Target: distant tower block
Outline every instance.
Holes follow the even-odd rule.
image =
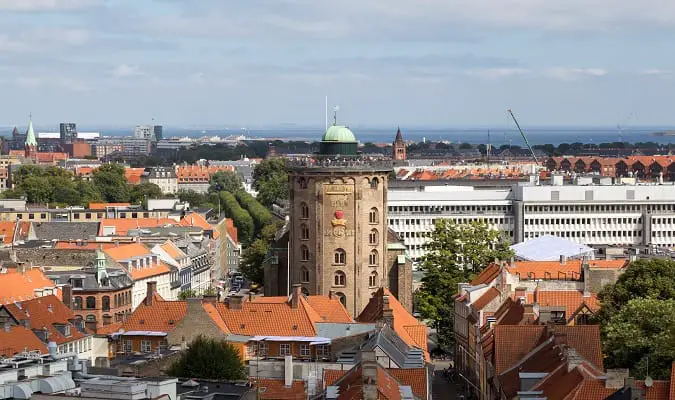
[[[403,161],[407,159],[406,152],[406,146],[403,140],[402,135],[400,128],[398,128],[395,140],[393,143],[393,160],[398,161]]]

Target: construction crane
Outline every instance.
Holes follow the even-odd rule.
[[[540,165],[535,154],[525,134],[521,128],[516,118],[511,109],[506,110],[510,115],[519,131],[524,140],[525,143],[531,154],[536,165]]]

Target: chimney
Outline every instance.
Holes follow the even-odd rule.
[[[516,302],[519,301],[524,304],[526,300],[526,288],[521,287],[517,287],[514,291],[514,294]]]
[[[230,296],[229,307],[229,309],[234,310],[241,310],[243,305],[244,299],[245,298],[241,295]]]
[[[145,305],[148,306],[152,306],[153,304],[153,296],[156,291],[157,283],[156,281],[150,281],[148,282],[147,283],[147,288],[146,297],[144,301]]]
[[[336,297],[336,292],[332,290],[329,290],[328,296],[331,300]]]
[[[384,323],[384,324],[388,325],[393,328],[394,320],[393,310],[391,308],[389,302],[389,296],[385,295],[382,298],[382,319]]]
[[[560,255],[560,264],[562,265],[566,265],[567,259],[568,258],[564,255]]]
[[[62,300],[65,305],[69,308],[72,308],[72,287],[69,285],[64,285],[62,288]]]
[[[629,377],[629,369],[608,369],[605,374],[606,379],[605,380],[605,387],[608,389],[620,389],[624,387],[624,380]]]
[[[363,400],[377,400],[378,398],[377,380],[378,370],[378,365],[376,359],[376,355],[374,351],[362,351],[361,355],[361,359],[363,387]]]
[[[525,323],[529,324],[533,323],[536,319],[536,317],[534,313],[534,305],[532,304],[524,304],[523,307],[523,315],[522,319]]]
[[[298,284],[293,284],[292,286],[291,305],[293,309],[297,309],[299,304],[300,298],[301,295],[302,297],[302,285]]]
[[[212,295],[203,295],[203,297],[202,299],[203,303],[209,303],[213,304],[217,303],[218,297],[217,293]]]

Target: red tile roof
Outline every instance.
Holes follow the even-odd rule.
[[[394,320],[393,327],[394,330],[404,342],[410,346],[421,348],[425,353],[425,358],[429,359],[427,340],[427,329],[426,325],[420,322],[405,309],[391,293],[387,288],[380,288],[374,295],[356,320],[362,322],[374,323],[382,320],[383,310],[383,300],[384,296],[388,296],[389,306],[393,313]]]
[[[476,301],[471,304],[473,308],[478,311],[482,310],[488,304],[496,298],[499,297],[500,293],[495,287],[491,287],[480,297]]]
[[[8,312],[17,320],[29,320],[31,329],[47,329],[49,333],[48,341],[53,341],[60,345],[66,343],[86,337],[86,335],[77,330],[69,321],[75,319],[74,313],[55,296],[50,295],[18,303],[12,303],[4,305]],[[68,337],[64,336],[55,326],[59,324],[69,325],[71,335]]]
[[[213,239],[218,239],[219,235],[218,231],[214,230],[213,226],[209,223],[207,221],[201,214],[194,212],[186,215],[180,220],[180,225],[185,226],[196,226],[201,228],[205,230],[213,231]]]
[[[487,284],[493,281],[501,272],[501,268],[499,264],[493,263],[483,269],[483,271],[471,281],[471,285],[474,286],[482,284]]]
[[[158,227],[169,225],[179,225],[178,221],[168,218],[144,218],[122,219],[110,219],[104,218],[99,224],[99,236],[105,236],[105,228],[115,227],[115,236],[127,236],[129,230]]]
[[[428,390],[427,385],[427,370],[423,368],[405,369],[397,368],[392,368],[385,370],[399,382],[404,385],[410,386],[414,394],[421,399],[426,399]]]
[[[142,168],[125,168],[125,176],[128,183],[132,185],[136,185],[141,183],[142,176],[146,169]]]
[[[22,273],[16,268],[5,268],[4,273],[0,271],[0,304],[4,304],[19,301],[23,301],[32,299],[41,296],[43,291],[49,292],[49,294],[57,293],[60,298],[61,295],[55,284],[38,268],[31,268],[26,266],[26,271]]]
[[[234,222],[231,218],[226,218],[224,222],[227,233],[235,244],[238,244],[238,231],[236,227],[234,226]]]
[[[0,357],[11,357],[18,353],[25,351],[38,351],[42,354],[48,354],[47,346],[30,330],[22,326],[11,326],[8,331],[4,329],[0,329]]]
[[[2,221],[0,224],[0,236],[2,239],[2,243],[6,245],[13,243],[14,236],[16,228],[16,221],[12,221],[10,222],[6,221]]]
[[[187,311],[187,301],[165,301],[155,292],[152,305],[147,305],[143,302],[137,307],[123,324],[122,328],[126,331],[142,331],[163,332],[167,333],[173,330],[176,326],[184,317]]]
[[[405,369],[385,369],[377,365],[377,386],[379,399],[401,399],[400,386],[410,386],[415,396],[421,399],[427,399],[427,372],[425,368]],[[324,369],[324,386],[338,386],[339,400],[363,399],[363,394],[362,390],[363,386],[362,367],[361,364],[349,370],[334,370]]]
[[[134,280],[138,280],[167,273],[170,272],[170,267],[153,254],[143,243],[132,243],[104,249],[104,252],[114,260],[122,265],[129,273]],[[151,260],[150,264],[145,264],[145,266],[140,266],[137,264],[132,267],[129,266],[127,261],[132,259],[147,258]]]
[[[585,304],[591,312],[597,312],[600,307],[599,301],[596,295],[591,293],[589,297],[584,297],[583,292],[577,290],[551,291],[536,290],[534,293],[534,301],[540,306],[565,306],[565,314],[568,321],[572,318],[577,311]]]
[[[257,379],[257,383],[254,382],[255,386],[263,389],[261,397],[262,399],[277,400],[304,400],[306,396],[305,382],[301,380],[293,380],[291,387],[286,387],[283,380],[279,379]]]

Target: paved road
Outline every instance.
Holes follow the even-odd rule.
[[[459,391],[455,385],[444,378],[442,370],[449,367],[450,363],[449,361],[434,361],[435,372],[432,384],[432,395],[434,400],[449,400],[460,399],[458,393]]]

